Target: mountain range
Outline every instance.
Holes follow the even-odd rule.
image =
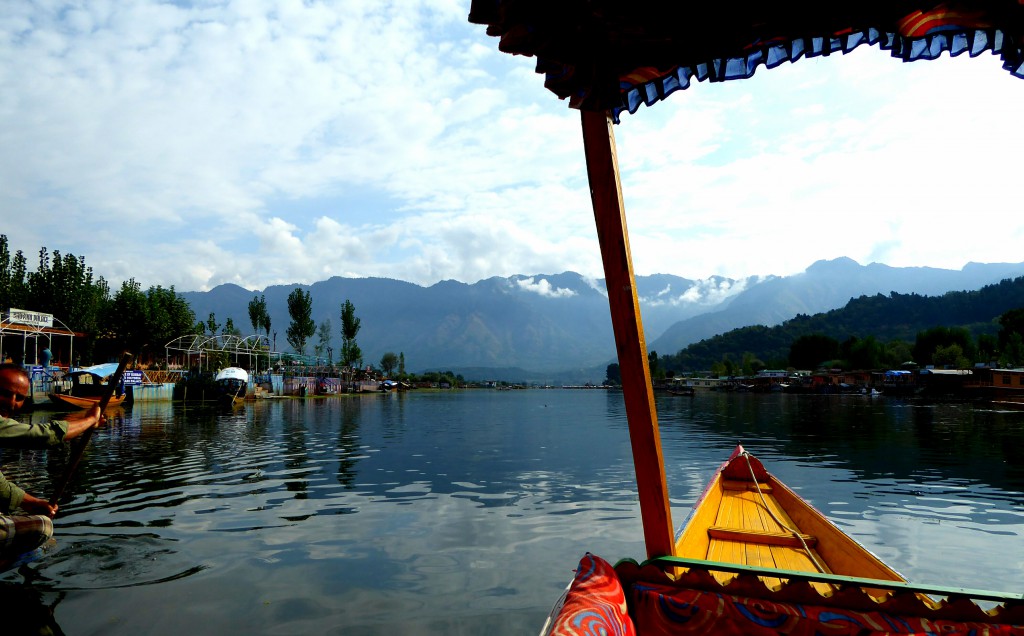
[[[309,285],[280,285],[252,291],[229,283],[208,291],[180,293],[202,321],[212,312],[221,325],[229,318],[244,333],[252,333],[247,306],[254,297],[265,296],[271,320],[271,341],[277,350],[290,351],[284,336],[290,323],[286,299],[296,286],[310,292],[315,324],[330,320],[333,351],[340,350],[340,304],[351,301],[362,326],[356,338],[367,364],[376,364],[385,352],[404,353],[407,371],[450,370],[472,378],[517,381],[577,382],[602,380],[607,365],[615,360],[615,347],[603,280],[591,280],[570,271],[557,274],[489,278],[472,284],[446,280],[427,287],[392,279],[335,277]],[[848,257],[814,263],[800,274],[789,276],[754,276],[742,279],[717,277],[697,281],[665,273],[635,278],[648,349],[664,354],[676,353],[687,345],[741,327],[752,325],[774,326],[799,314],[812,314],[835,309],[862,295],[893,292],[938,295],[950,291],[974,290],[1007,278],[1024,275],[1024,263],[969,263],[959,270],[919,267],[894,267],[878,264],[861,265]],[[315,335],[305,348],[308,354],[319,339]]]

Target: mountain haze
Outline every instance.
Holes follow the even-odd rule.
[[[448,280],[426,287],[387,278],[333,278],[310,285],[281,285],[254,292],[229,283],[205,292],[182,292],[201,321],[213,312],[221,325],[228,317],[244,333],[252,333],[247,306],[254,296],[265,295],[278,350],[289,351],[285,334],[290,323],[286,298],[296,286],[311,292],[315,324],[330,320],[335,360],[341,344],[340,305],[350,299],[362,326],[356,338],[367,364],[376,364],[385,352],[404,353],[408,371],[473,369],[478,374],[492,368],[495,378],[515,380],[542,377],[565,381],[601,381],[606,365],[615,360],[615,348],[604,284],[570,272],[555,274],[490,278],[471,284]],[[875,264],[862,266],[846,258],[815,263],[804,272],[790,277],[768,276],[736,280],[718,277],[697,281],[667,274],[636,277],[648,348],[663,354],[674,353],[691,343],[739,327],[758,324],[773,326],[800,314],[813,314],[844,306],[852,297],[889,292],[929,294],[976,289],[1008,277],[1024,275],[1024,264],[969,264],[959,271],[927,268],[897,268]],[[307,342],[306,353],[312,353],[317,336]]]
[[[829,261],[818,261],[802,273],[787,277],[768,277],[737,295],[719,309],[677,322],[653,340],[648,339],[648,349],[663,353],[674,353],[695,342],[741,327],[754,325],[775,326],[799,314],[814,314],[842,307],[853,298],[880,293],[915,293],[928,296],[938,295],[951,291],[975,290],[989,284],[1024,274],[1024,264],[991,264],[969,263],[960,270],[919,267],[898,268],[875,263],[863,267],[848,257]]]

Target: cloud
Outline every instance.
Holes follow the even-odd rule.
[[[254,290],[272,284],[309,283],[332,276],[390,276],[421,284],[570,269],[590,278],[602,278],[578,115],[545,89],[532,60],[504,55],[479,26],[469,24],[460,0],[162,3],[127,0],[65,7],[39,2],[14,3],[0,19],[0,202],[6,233],[12,247],[33,255],[42,246],[78,255],[115,285],[125,277],[190,291],[231,281]],[[615,130],[635,272],[669,272],[692,279],[797,273],[816,260],[847,256],[864,263],[882,257],[890,264],[959,267],[964,263],[1020,260],[1013,151],[1024,142],[1014,108],[1024,97],[1024,83],[1007,75],[994,56],[902,64],[877,50],[860,49],[849,55],[807,60],[758,73],[749,81],[698,85],[625,119]]]
[[[547,279],[543,279],[535,280],[535,276],[515,281],[519,288],[525,291],[532,292],[544,297],[555,298],[565,298],[577,295],[575,291],[567,288],[559,288],[553,287]]]
[[[671,285],[668,285],[651,296],[642,299],[645,304],[652,306],[705,305],[710,306],[719,304],[726,299],[739,293],[746,289],[753,280],[749,279],[734,280],[717,277],[694,281],[691,285],[680,291],[674,290]]]

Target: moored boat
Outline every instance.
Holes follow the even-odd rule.
[[[218,391],[217,396],[218,401],[225,405],[231,405],[238,404],[243,402],[247,393],[249,376],[248,372],[241,368],[237,367],[228,367],[218,371],[215,376],[215,382]]]
[[[98,404],[109,391],[109,379],[118,369],[118,363],[107,363],[83,368],[70,373],[65,378],[54,384],[54,389],[47,395],[51,402],[62,407],[78,409],[89,408]],[[120,382],[106,404],[107,409],[113,408],[122,404],[126,397],[126,392]]]

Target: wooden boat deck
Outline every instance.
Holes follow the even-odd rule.
[[[738,448],[732,457],[720,468],[702,495],[676,544],[675,555],[686,558],[763,568],[813,573],[832,574],[901,581],[902,577],[837,528],[820,513],[765,470],[761,463]],[[723,585],[736,577],[733,572],[713,572],[714,577]],[[835,588],[826,583],[812,583],[819,592],[826,593]],[[762,577],[774,589],[783,582],[779,578]]]
[[[774,498],[772,485],[763,481],[759,483],[724,480],[720,483],[721,497],[715,524],[707,528],[709,543],[704,560],[789,570],[830,573],[826,566],[820,568],[815,564],[823,562],[814,549],[818,538],[805,534],[798,535],[791,530],[796,524]],[[723,583],[735,577],[728,573],[716,573],[716,577]],[[781,581],[775,580],[767,582],[773,586]],[[812,557],[805,548],[805,543]]]

